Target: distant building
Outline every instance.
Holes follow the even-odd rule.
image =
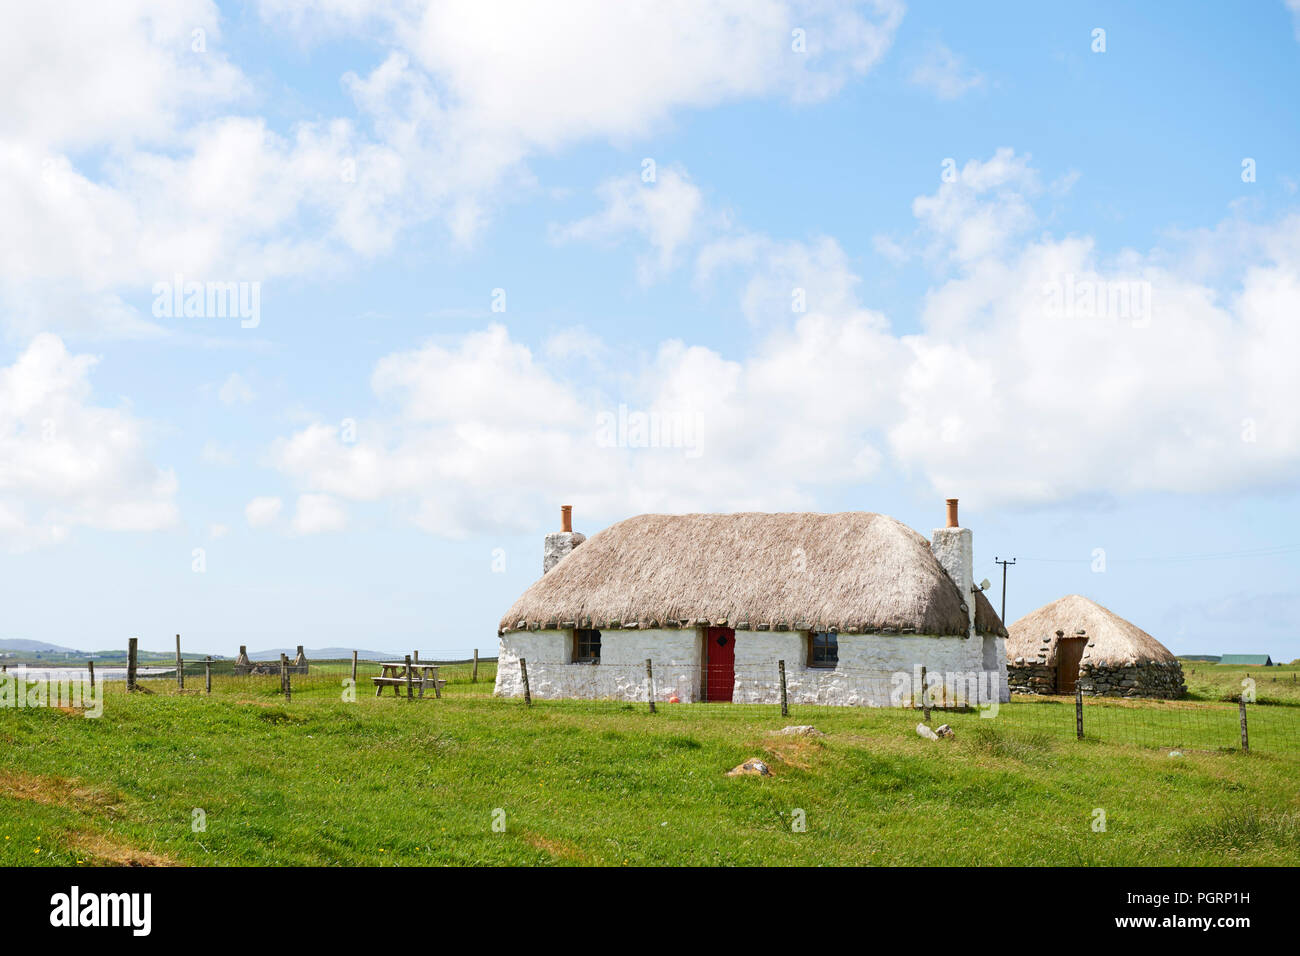
[[[1220,663],[1224,665],[1239,666],[1275,666],[1268,654],[1226,654],[1221,656]]]
[[[279,660],[255,662],[250,661],[245,645],[241,645],[238,655],[233,665],[233,672],[235,676],[280,674],[280,664]],[[305,655],[303,645],[297,645],[295,658],[289,662],[288,671],[292,674],[307,674],[309,670],[309,665]]]

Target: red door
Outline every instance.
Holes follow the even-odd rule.
[[[735,676],[735,632],[732,628],[712,627],[706,629],[705,644],[705,663],[706,669],[705,700],[712,702],[732,701]]]

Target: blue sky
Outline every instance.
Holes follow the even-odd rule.
[[[165,648],[176,631],[196,650],[333,645],[443,653],[493,649],[498,618],[540,571],[542,538],[570,502],[585,533],[644,510],[868,510],[889,513],[927,535],[955,495],[976,538],[976,576],[1001,581],[994,555],[1018,558],[1008,577],[1008,619],[1072,591],[1095,598],[1182,653],[1237,651],[1298,658],[1300,411],[1292,364],[1300,333],[1300,17],[1281,0],[1243,6],[1005,3],[992,12],[961,4],[674,3],[610,5],[478,4],[214,3],[134,0],[94,11],[28,11],[0,43],[13,100],[0,110],[0,191],[6,211],[0,269],[0,542],[9,597],[2,635],[77,646]],[[158,316],[158,287],[176,277],[259,290],[255,327],[228,316]],[[689,439],[663,449],[600,440],[597,422],[621,408],[685,423]],[[1068,282],[1091,293],[1134,295],[1132,315],[1053,311],[1047,292]]]

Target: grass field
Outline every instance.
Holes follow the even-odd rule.
[[[473,685],[464,666],[443,669],[450,681],[443,699],[412,702],[362,692],[354,703],[341,700],[339,664],[294,679],[293,700],[280,699],[277,678],[215,677],[212,697],[154,680],[148,694],[130,695],[112,684],[99,720],[53,709],[0,710],[0,865],[109,863],[399,865],[424,864],[1005,864],[1172,865],[1300,863],[1300,752],[1284,749],[1231,752],[1235,705],[1088,705],[1089,739],[1073,740],[1073,707],[1065,701],[1014,702],[990,720],[971,713],[935,715],[956,727],[956,740],[933,743],[916,736],[914,711],[795,707],[787,720],[775,706],[662,705],[654,716],[641,704],[499,700],[491,697],[492,665],[485,663]],[[1276,739],[1294,739],[1300,708],[1251,707],[1251,721],[1277,720]],[[1183,755],[1126,742],[1135,722],[1170,745],[1185,737]],[[772,765],[772,778],[726,777],[725,771],[754,755]],[[772,732],[795,723],[814,723],[825,738],[783,737]],[[205,830],[192,828],[196,809],[206,816]],[[1105,813],[1105,832],[1093,830],[1098,810]],[[1211,735],[1193,740],[1202,719]]]
[[[1300,705],[1300,665],[1291,664],[1273,667],[1251,667],[1227,666],[1202,662],[1183,661],[1182,664],[1190,698],[1198,700],[1235,700],[1243,691],[1242,680],[1254,680],[1257,699],[1262,702],[1273,702]]]

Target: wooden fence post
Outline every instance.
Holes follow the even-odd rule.
[[[523,686],[524,696],[526,707],[531,707],[531,698],[526,663],[526,659],[520,658],[521,677]]]
[[[924,722],[928,725],[931,719],[927,677],[927,668],[922,665],[921,672],[921,687],[922,703],[924,718]]]
[[[780,689],[780,695],[781,713],[782,717],[788,717],[788,702],[785,660],[778,660],[778,666]]]
[[[287,658],[285,654],[281,652],[280,659],[281,693],[287,700],[289,695],[288,684],[289,679],[288,670]]]
[[[176,634],[176,655],[177,677],[177,683],[178,689],[184,689],[183,661],[182,660],[180,635]]]
[[[473,651],[473,667],[471,680],[472,684],[477,682],[478,673],[479,653],[477,647]]]
[[[653,690],[652,660],[648,657],[645,661],[646,671],[646,687],[649,706],[649,712],[652,714],[656,713],[656,708]]]
[[[1247,713],[1246,702],[1243,695],[1239,699],[1239,712],[1240,726],[1241,746],[1243,753],[1249,753],[1249,745],[1247,721]]]
[[[127,690],[129,692],[137,691],[137,657],[138,639],[133,637],[128,640]]]
[[[414,650],[413,653],[412,662],[417,665],[419,664],[419,659],[418,650]]]
[[[207,655],[205,662],[205,692],[210,695],[212,690],[212,673],[211,671],[212,659],[211,655]]]
[[[88,660],[88,666],[89,682],[91,691],[93,695],[95,688],[94,664],[93,660]]]
[[[355,688],[357,677],[358,655],[357,651],[353,650],[352,654],[351,669],[351,679]]]
[[[1076,681],[1076,737],[1080,740],[1084,739],[1083,714],[1083,697],[1081,688]]]
[[[404,657],[405,669],[407,700],[413,699],[412,662],[412,658],[409,654]]]

